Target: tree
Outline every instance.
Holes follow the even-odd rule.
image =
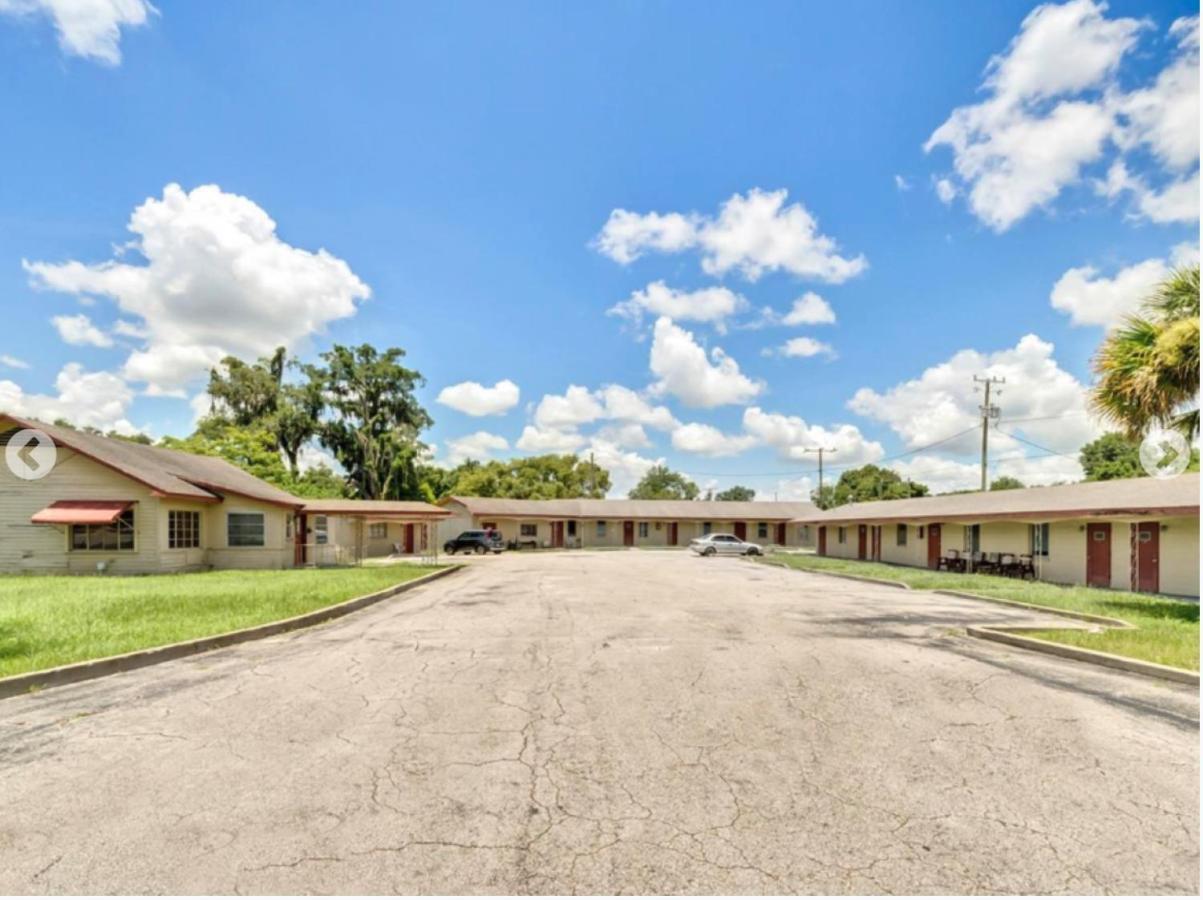
[[[470,460],[451,470],[443,470],[443,476],[433,475],[430,467],[424,469],[421,481],[426,488],[424,496],[440,497],[452,495],[533,499],[603,498],[611,487],[610,475],[605,469],[571,454],[549,454],[540,456],[483,462]]]
[[[686,477],[662,465],[657,465],[651,467],[639,482],[628,494],[629,498],[646,500],[659,499],[682,500],[695,500],[699,494],[699,487]]]
[[[930,492],[927,486],[904,479],[892,470],[869,464],[859,468],[844,470],[835,486],[825,485],[823,492],[812,492],[812,501],[823,509],[855,502],[896,499],[925,496]]]
[[[380,352],[369,344],[351,348],[339,345],[320,355],[325,365],[303,367],[311,383],[323,399],[330,416],[319,425],[318,438],[344,468],[355,495],[364,499],[414,499],[422,496],[417,470],[418,462],[426,447],[417,436],[434,422],[415,397],[414,390],[426,383],[419,372],[406,368],[399,362],[406,354],[399,347]]]
[[[989,489],[993,491],[1019,489],[1026,487],[1023,482],[1012,476],[1005,475],[995,478],[990,484]]]
[[[722,491],[715,495],[715,499],[721,501],[740,501],[745,502],[754,500],[756,492],[752,489],[742,486],[736,485]]]
[[[1088,481],[1097,481],[1146,476],[1139,457],[1139,443],[1118,432],[1110,432],[1081,447],[1079,460]]]
[[[1155,426],[1178,429],[1189,441],[1199,435],[1199,411],[1196,400],[1199,389],[1199,357],[1200,273],[1198,266],[1180,270],[1161,283],[1136,314],[1126,317],[1122,324],[1108,335],[1094,358],[1094,369],[1099,378],[1091,397],[1092,408],[1104,418],[1120,426],[1129,438],[1140,438]]]

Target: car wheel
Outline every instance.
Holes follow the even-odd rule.
[[[454,556],[456,552],[456,548],[451,545],[444,545],[444,552],[451,556]]]
[[[761,554],[756,548],[751,548],[746,551],[746,555],[751,556],[756,556]]]
[[[475,551],[477,555],[481,555],[486,552],[486,548],[481,545],[476,545]]]
[[[709,547],[704,550],[702,555],[707,557],[716,555],[716,551],[714,547]]]

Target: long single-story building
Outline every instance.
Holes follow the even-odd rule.
[[[819,555],[936,568],[947,555],[1006,554],[1030,556],[1037,578],[1051,582],[1195,597],[1199,596],[1199,475],[1195,473],[1168,479],[1141,478],[849,504],[799,517],[794,524],[813,526]]]
[[[529,500],[453,496],[438,503],[451,514],[441,525],[444,540],[465,530],[493,528],[508,542],[545,548],[642,547],[686,546],[694,537],[722,532],[765,545],[813,547],[813,530],[808,524],[791,522],[816,510],[809,502],[585,499]]]
[[[53,439],[57,458],[48,474],[33,481],[20,478],[6,465],[0,465],[0,572],[89,572],[144,573],[236,568],[287,568],[296,566],[350,563],[368,557],[423,553],[436,546],[437,523],[449,514],[441,508],[421,502],[314,500],[295,497],[224,460],[109,438],[0,413],[0,454],[22,429],[37,429]]]

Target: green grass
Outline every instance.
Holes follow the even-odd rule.
[[[294,616],[415,579],[440,567],[403,564],[370,568],[310,569],[275,571],[231,571],[149,576],[52,576],[30,575],[0,576],[0,677],[212,635]]]
[[[879,563],[795,554],[769,554],[764,560],[797,569],[864,576],[902,582],[915,589],[963,590],[999,598],[1122,619],[1135,627],[1131,630],[1110,629],[1098,632],[1061,629],[1024,633],[1043,639],[1152,662],[1199,671],[1199,603],[1151,595],[1082,587],[1069,587],[993,576],[951,573]]]

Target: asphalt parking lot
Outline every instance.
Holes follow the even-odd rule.
[[[1199,860],[1198,693],[1191,689],[974,641],[958,631],[968,624],[1028,621],[1031,615],[999,606],[676,552],[518,553],[476,560],[463,572],[326,626],[0,703],[0,893],[614,893],[1198,893]]]

